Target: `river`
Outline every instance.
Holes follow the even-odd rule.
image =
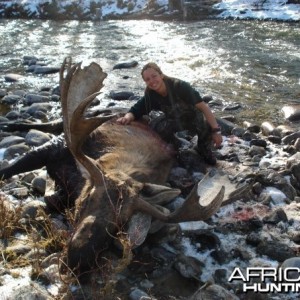
[[[229,20],[208,20],[197,22],[166,22],[146,20],[142,21],[118,21],[94,22],[38,20],[9,20],[1,19],[0,24],[0,87],[8,90],[23,89],[34,92],[44,86],[58,86],[58,74],[39,76],[26,72],[26,67],[21,63],[24,55],[33,55],[44,59],[52,66],[60,66],[65,56],[72,56],[74,62],[88,62],[93,60],[99,63],[108,74],[102,96],[103,103],[109,102],[109,91],[132,91],[136,95],[142,95],[144,87],[140,74],[141,66],[149,61],[158,62],[165,74],[187,80],[203,94],[212,95],[215,100],[220,100],[223,104],[218,113],[227,105],[240,103],[242,107],[234,112],[240,121],[248,119],[258,122],[265,121],[282,122],[281,107],[288,103],[300,103],[300,23]],[[139,63],[137,67],[129,70],[113,70],[114,64],[135,60]],[[17,73],[25,76],[24,80],[13,83],[5,82],[4,77],[5,73]]]

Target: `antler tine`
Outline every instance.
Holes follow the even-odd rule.
[[[168,222],[172,222],[176,223],[180,222],[195,221],[205,220],[212,216],[218,210],[222,203],[224,196],[225,192],[225,188],[223,185],[208,205],[204,206],[200,204],[200,198],[197,192],[198,187],[196,184],[193,189],[182,206],[176,211],[169,216]]]
[[[71,66],[72,62],[72,58],[67,56],[64,60],[62,65],[60,69],[60,83],[61,101],[63,118],[64,122],[63,123],[64,127],[65,139],[70,150],[71,148],[71,142],[70,137],[71,139],[70,128],[70,123],[68,111],[69,111],[68,94],[70,84],[73,74],[78,66],[78,64],[77,64],[72,67]],[[68,71],[67,72],[66,76],[64,76],[65,71]]]

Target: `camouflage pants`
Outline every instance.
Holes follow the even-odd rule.
[[[202,113],[198,113],[196,120],[187,119],[183,122],[179,122],[173,119],[167,118],[164,114],[151,120],[149,124],[152,129],[159,134],[162,139],[166,142],[172,144],[177,148],[177,140],[174,134],[179,131],[188,130],[191,135],[198,135],[198,140],[197,145],[200,146],[206,145],[206,146],[211,144],[212,138],[211,130],[209,125],[205,119]]]

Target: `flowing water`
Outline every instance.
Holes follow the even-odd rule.
[[[52,66],[60,66],[65,56],[71,56],[75,62],[92,60],[98,62],[108,74],[102,96],[104,101],[109,101],[109,91],[131,91],[138,95],[142,95],[145,86],[140,76],[140,70],[143,64],[149,61],[156,61],[166,74],[189,81],[203,94],[209,94],[226,104],[240,103],[243,107],[235,112],[240,118],[257,121],[268,120],[282,122],[280,108],[287,103],[300,103],[300,30],[299,23],[288,23],[278,22],[209,20],[190,23],[150,21],[116,21],[98,22],[22,20],[0,20],[0,88],[11,90],[21,88],[30,91],[35,91],[44,86],[56,86],[58,82],[58,74],[39,76],[27,72],[21,61],[24,55],[34,55],[45,60]],[[115,63],[137,60],[138,67],[128,70],[112,70]],[[25,75],[24,79],[16,84],[3,81],[5,73],[16,73]]]

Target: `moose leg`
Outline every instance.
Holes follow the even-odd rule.
[[[65,144],[63,136],[55,138],[49,142],[29,152],[22,157],[11,164],[11,165],[0,170],[0,180],[7,179],[18,174],[35,170],[45,167],[50,177],[55,181],[56,191],[53,195],[45,197],[45,202],[50,210],[54,209],[59,211],[64,208],[73,206],[74,202],[78,195],[77,191],[79,190],[84,183],[80,173],[77,169],[75,161]]]
[[[0,179],[4,180],[18,174],[35,170],[43,167],[48,165],[53,160],[58,158],[57,155],[60,152],[62,152],[61,149],[63,147],[63,143],[62,139],[56,139],[57,143],[52,141],[48,142],[42,146],[30,151],[19,159],[18,159],[10,165],[0,170]]]

